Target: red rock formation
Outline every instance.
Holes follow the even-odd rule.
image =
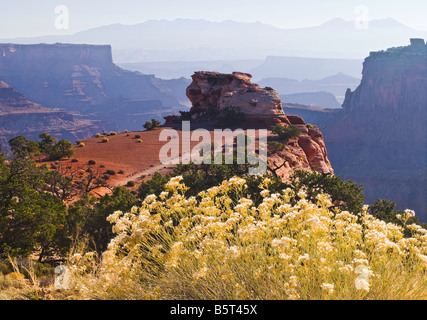
[[[323,135],[318,128],[307,124],[305,122],[301,117],[292,115],[287,115],[290,124],[297,126],[301,130],[302,134],[298,138],[293,141],[288,142],[284,150],[269,156],[269,161],[270,167],[274,168],[281,165],[285,160],[286,162],[283,168],[279,169],[276,173],[285,181],[297,170],[303,170],[316,172],[333,174],[334,171],[328,158],[327,150],[323,139]]]
[[[281,102],[277,92],[271,88],[261,88],[259,85],[251,83],[252,76],[249,74],[237,72],[230,74],[226,74],[215,72],[196,72],[192,77],[193,81],[187,89],[187,96],[190,100],[193,106],[191,110],[192,118],[196,121],[202,121],[211,120],[214,115],[224,108],[230,106],[234,106],[240,108],[245,114],[245,118],[246,124],[261,125],[269,125],[277,123],[287,123],[287,120],[282,109]]]
[[[293,125],[297,126],[302,132],[300,137],[287,143],[285,150],[270,155],[268,160],[270,168],[274,169],[281,167],[275,173],[286,181],[292,173],[299,169],[324,173],[334,173],[332,167],[328,159],[325,145],[322,134],[318,128],[307,124],[301,117],[284,114],[279,96],[273,88],[262,88],[258,85],[250,82],[251,75],[245,73],[235,72],[231,74],[225,74],[214,72],[196,72],[193,76],[193,81],[187,89],[187,95],[192,103],[191,115],[195,122],[214,120],[219,111],[228,106],[239,107],[245,114],[245,121],[242,127],[256,126],[265,128],[269,128],[278,123],[284,126]],[[169,124],[176,122],[175,118],[167,117],[165,121]]]

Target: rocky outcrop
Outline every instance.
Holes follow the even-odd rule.
[[[221,110],[229,106],[238,107],[245,115],[244,123],[238,125],[244,127],[252,127],[271,128],[276,124],[287,126],[292,124],[298,127],[302,133],[300,137],[287,143],[285,150],[270,154],[268,159],[269,165],[282,180],[287,180],[298,169],[333,174],[332,166],[328,159],[326,148],[321,131],[315,126],[308,124],[299,116],[287,115],[283,112],[281,101],[276,91],[272,88],[262,88],[258,85],[251,83],[251,74],[236,72],[229,74],[224,74],[216,72],[196,72],[193,76],[193,81],[187,89],[187,95],[193,106],[190,112],[193,122],[203,123],[215,120]],[[180,122],[179,117],[169,115],[166,119],[166,125],[172,125]]]
[[[161,80],[152,75],[144,75],[140,73],[125,70],[114,64],[112,60],[111,47],[107,45],[43,44],[32,45],[0,44],[0,78],[6,82],[33,101],[49,108],[61,108],[82,114],[89,120],[103,120],[106,127],[112,130],[140,130],[144,120],[150,120],[167,114],[170,110],[181,109],[181,105],[175,97],[174,91],[179,90],[183,93],[188,85],[188,80],[183,79],[171,80]],[[120,108],[120,118],[117,118],[117,108]],[[156,103],[144,103],[147,101],[156,101]],[[133,111],[126,111],[130,106]]]
[[[364,63],[363,76],[360,86],[354,91],[348,90],[341,115],[330,122],[322,129],[328,148],[330,158],[333,163],[336,174],[364,185],[365,190],[366,203],[372,203],[378,198],[394,200],[400,209],[414,209],[423,222],[427,221],[427,90],[427,47],[422,39],[412,39],[411,45],[371,53]]]
[[[261,88],[259,85],[251,83],[252,76],[246,73],[236,72],[230,74],[226,74],[215,72],[196,72],[192,77],[193,81],[187,89],[187,96],[190,100],[192,104],[191,115],[193,120],[198,121],[212,120],[222,109],[232,106],[240,108],[244,112],[246,124],[253,124],[270,125],[276,123],[288,123],[281,106],[281,100],[275,90],[271,88]]]
[[[334,171],[328,158],[328,154],[322,134],[318,127],[307,124],[305,122],[301,117],[292,115],[287,115],[290,124],[297,126],[301,130],[302,134],[296,139],[287,143],[285,149],[269,156],[269,160],[268,161],[271,168],[278,167],[284,163],[284,166],[277,171],[276,174],[286,181],[296,170],[303,170],[323,173],[326,174],[333,174]]]

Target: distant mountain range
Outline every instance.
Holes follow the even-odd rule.
[[[151,61],[178,61],[264,59],[268,56],[286,56],[305,57],[361,59],[368,55],[370,51],[388,47],[393,47],[406,42],[409,38],[420,37],[427,38],[427,31],[415,30],[390,18],[370,21],[368,29],[358,29],[353,21],[346,21],[338,17],[318,26],[292,29],[283,29],[261,23],[247,23],[232,21],[214,22],[203,20],[177,19],[172,21],[164,20],[153,20],[133,25],[114,24],[91,29],[71,35],[8,39],[0,39],[0,42],[9,42],[26,44],[31,43],[68,43],[107,44],[112,45],[114,59],[117,63]]]

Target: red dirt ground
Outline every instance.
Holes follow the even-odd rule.
[[[62,166],[71,166],[74,168],[80,167],[87,164],[89,160],[93,160],[97,163],[93,166],[94,170],[98,169],[105,175],[107,170],[123,171],[123,174],[111,175],[107,182],[110,188],[119,185],[125,186],[129,180],[136,182],[136,186],[128,189],[135,191],[142,180],[140,176],[145,176],[145,180],[149,179],[155,172],[159,172],[163,174],[173,170],[174,165],[163,165],[159,158],[160,149],[168,142],[159,141],[159,136],[161,131],[170,127],[162,127],[162,128],[149,131],[122,133],[107,137],[109,142],[102,142],[104,136],[91,138],[83,141],[84,147],[74,146],[75,154],[70,160],[63,160],[56,163]],[[109,188],[100,188],[91,193],[99,196],[112,192]],[[174,139],[172,143],[180,144],[182,132],[178,129],[179,139]],[[191,142],[192,147],[200,143],[199,141]],[[79,162],[71,162],[72,159],[77,159]],[[211,130],[211,135],[213,138],[213,131]],[[137,134],[141,138],[136,138]],[[142,143],[137,141],[141,139]]]

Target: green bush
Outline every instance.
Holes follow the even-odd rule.
[[[160,127],[161,122],[155,119],[152,119],[151,122],[147,121],[143,126],[147,131],[155,129]]]
[[[128,187],[135,187],[136,184],[135,181],[128,181],[127,184]]]
[[[283,126],[279,124],[277,124],[272,128],[272,133],[274,133],[278,135],[279,139],[283,141],[286,144],[289,140],[298,138],[302,133],[302,132],[297,126],[293,125],[292,124],[286,127]]]
[[[243,111],[238,107],[232,106],[227,106],[221,110],[219,116],[219,120],[222,125],[233,126],[241,124],[244,120],[245,119],[245,115]]]
[[[268,152],[270,152],[272,154],[276,153],[285,149],[285,145],[282,143],[276,141],[272,141],[268,143]]]

